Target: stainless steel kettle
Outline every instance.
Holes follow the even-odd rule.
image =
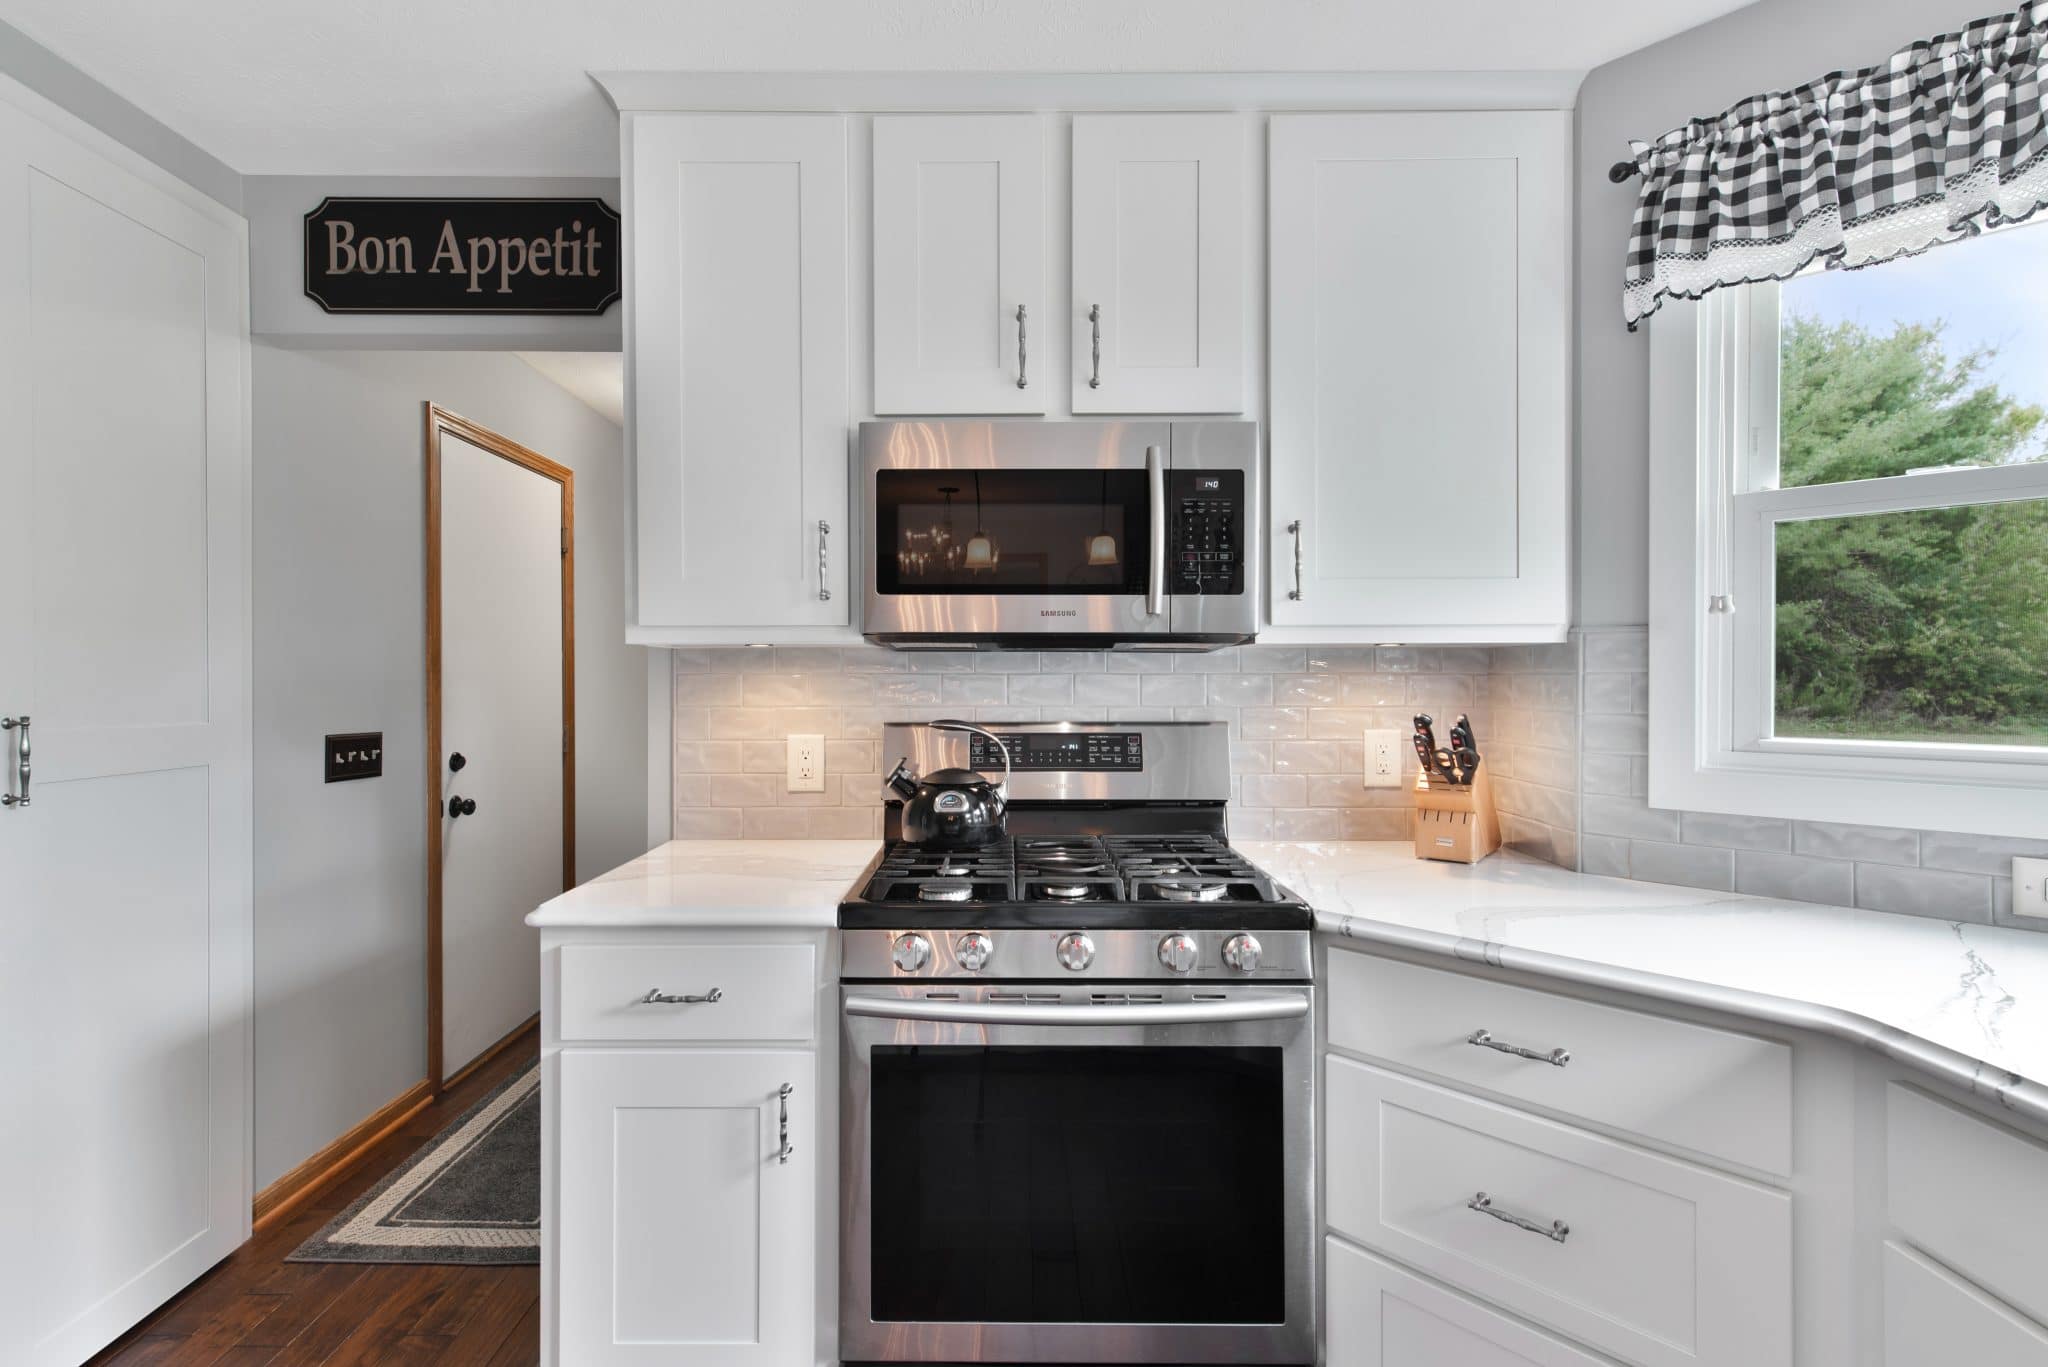
[[[992,842],[1004,835],[1011,764],[1008,746],[996,733],[963,721],[948,719],[927,723],[934,729],[978,734],[993,742],[1004,758],[1004,781],[995,785],[971,768],[944,768],[921,778],[910,771],[908,758],[903,756],[885,782],[886,788],[903,799],[901,822],[903,839],[911,843],[935,849],[971,848]]]

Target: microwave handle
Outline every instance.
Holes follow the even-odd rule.
[[[1309,1004],[1307,995],[1160,1003],[1066,1005],[1026,1003],[1018,1004],[848,996],[843,1005],[848,1016],[984,1025],[1116,1026],[1121,1025],[1188,1025],[1294,1019],[1307,1015]]]
[[[1167,512],[1163,452],[1161,446],[1151,445],[1146,448],[1146,462],[1150,526],[1150,559],[1146,609],[1148,616],[1159,616],[1166,612],[1166,582],[1168,555],[1167,538]]]

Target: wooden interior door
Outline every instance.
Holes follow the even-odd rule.
[[[523,917],[574,882],[573,613],[573,474],[567,468],[478,425],[430,405],[428,409],[430,867],[430,1077],[438,1086],[453,1079],[526,1025],[539,1008],[538,936]]]
[[[0,100],[0,584],[0,715],[31,721],[28,782],[19,773],[19,726],[0,740],[12,803],[0,810],[0,1044],[7,1093],[1,1120],[0,1362],[77,1364],[244,1241],[250,1222],[251,799],[245,241],[238,217],[164,186],[82,132]]]

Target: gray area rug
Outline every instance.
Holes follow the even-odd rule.
[[[491,1264],[531,1264],[539,1262],[540,1156],[540,1075],[538,1062],[501,1084],[290,1255],[291,1262]]]

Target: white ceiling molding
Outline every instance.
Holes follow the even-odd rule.
[[[862,0],[610,0],[598,5],[489,5],[470,0],[207,0],[203,3],[137,4],[132,0],[0,0],[0,18],[243,175],[615,175],[618,153],[616,117],[587,73],[644,71],[876,73],[926,71],[969,91],[1009,72],[1186,73],[1231,86],[1239,72],[1299,72],[1312,86],[1334,67],[1374,72],[1357,98],[1433,108],[1472,73],[1535,73],[1538,86],[1558,79],[1572,87],[1591,68],[1745,6],[1746,0],[1470,0],[1454,6],[1394,0]],[[1469,91],[1454,97],[1458,107],[1539,107],[1534,90],[1503,103]],[[1539,106],[1560,107],[1554,89]],[[1158,76],[1161,89],[1186,78]]]
[[[1067,109],[1107,112],[1275,110],[1312,111],[1569,109],[1573,106],[1583,71],[1509,71],[1194,73],[1028,73],[592,72],[592,77],[620,111],[895,112],[931,111],[1004,112]]]

